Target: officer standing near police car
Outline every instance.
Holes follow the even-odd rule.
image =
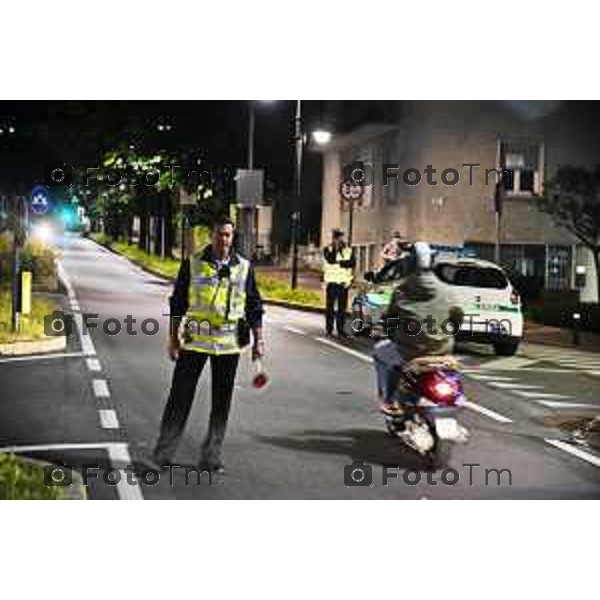
[[[211,362],[212,390],[212,404],[207,435],[202,445],[199,468],[220,473],[224,470],[222,449],[233,393],[238,362],[242,348],[250,343],[250,330],[253,338],[252,359],[264,356],[264,342],[262,330],[262,303],[250,261],[238,254],[233,247],[234,223],[228,218],[222,218],[213,227],[211,244],[182,262],[170,302],[171,325],[169,335],[168,353],[172,360],[176,361],[171,388],[162,418],[159,437],[153,455],[154,461],[161,466],[172,464],[176,449],[186,423],[194,398],[198,380],[207,361]]]
[[[355,257],[352,248],[345,244],[343,231],[335,228],[332,232],[332,243],[323,249],[323,279],[326,285],[326,332],[329,336],[333,335],[334,322],[339,336],[343,336],[348,300],[348,291],[353,279],[353,270],[355,266]]]

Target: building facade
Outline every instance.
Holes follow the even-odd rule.
[[[410,240],[426,240],[434,244],[468,247],[482,258],[493,259],[497,233],[495,202],[496,173],[489,170],[502,168],[510,174],[505,180],[499,235],[502,261],[520,275],[537,279],[547,289],[568,289],[573,286],[576,265],[587,267],[587,283],[582,292],[582,300],[595,301],[598,293],[591,254],[566,230],[555,225],[549,216],[539,211],[538,206],[544,183],[561,165],[591,166],[600,163],[600,138],[582,109],[582,103],[569,102],[423,101],[403,101],[398,122],[391,125],[367,125],[336,140],[324,153],[322,199],[321,240],[328,241],[332,228],[349,229],[350,212],[340,193],[340,184],[353,165],[365,164],[364,172],[356,171],[367,183],[362,198],[354,204],[352,223],[352,244],[356,249],[359,273],[377,267],[382,247],[397,230]]]

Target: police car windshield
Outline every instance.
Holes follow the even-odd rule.
[[[508,284],[508,280],[502,271],[498,269],[489,267],[483,267],[472,265],[468,266],[462,265],[454,265],[445,263],[437,265],[434,270],[435,274],[444,282],[448,284],[459,286],[482,288],[505,289]]]

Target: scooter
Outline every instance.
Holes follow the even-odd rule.
[[[435,469],[447,463],[450,457],[450,448],[452,443],[466,443],[469,439],[469,431],[455,419],[466,400],[460,375],[458,362],[452,357],[441,356],[439,357],[423,357],[412,360],[401,367],[397,398],[403,410],[397,414],[384,412],[385,422],[388,432],[425,459],[427,468]]]

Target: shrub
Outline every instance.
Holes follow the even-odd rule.
[[[21,460],[13,454],[0,453],[0,500],[56,500],[64,498],[61,487],[48,487],[44,482],[43,467],[35,463]]]
[[[318,292],[310,290],[298,289],[292,290],[290,286],[282,281],[259,274],[257,274],[257,285],[261,293],[265,299],[272,299],[305,305],[319,307],[323,305],[322,299]]]

